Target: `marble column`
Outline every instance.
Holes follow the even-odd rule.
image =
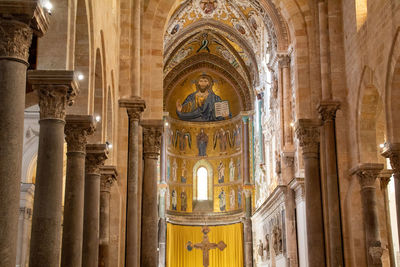
[[[329,35],[329,27],[327,5],[325,0],[319,0],[318,7],[319,30],[320,46],[320,59],[321,77],[322,97],[324,100],[328,99],[332,99],[331,78],[330,53],[330,49],[329,44],[330,46]],[[338,264],[334,266],[339,266]]]
[[[400,240],[400,143],[385,143],[385,145],[383,149],[382,150],[382,156],[383,156],[390,159],[390,164],[393,170],[394,182],[395,192],[396,210],[397,218],[398,240]]]
[[[82,265],[83,220],[84,204],[85,163],[87,136],[93,134],[95,127],[93,117],[88,115],[66,115],[65,137],[67,144],[67,158],[66,181],[65,190],[64,215],[61,260],[61,267],[73,267]]]
[[[304,119],[299,119],[296,125],[295,131],[301,148],[304,161],[305,181],[306,214],[307,234],[307,243],[308,265],[310,267],[320,267],[326,265],[324,230],[322,203],[322,195],[320,171],[319,150],[320,136],[319,129],[321,124],[320,120]]]
[[[279,67],[281,71],[282,79],[283,103],[282,112],[284,125],[283,130],[283,147],[290,150],[293,146],[293,130],[291,125],[292,121],[292,92],[290,84],[291,84],[290,77],[290,56],[286,55],[281,55],[279,59]]]
[[[28,64],[29,50],[33,34],[42,35],[46,32],[49,23],[47,14],[42,8],[38,1],[24,1],[0,1],[0,97],[0,139],[5,141],[1,148],[0,159],[0,253],[0,266],[15,266],[16,262],[18,221],[22,159],[24,118],[26,83],[26,72]]]
[[[84,205],[84,219],[83,236],[82,259],[82,266],[87,267],[98,267],[99,247],[100,208],[100,184],[101,176],[100,169],[104,164],[108,156],[107,144],[88,144],[86,147],[85,176]]]
[[[111,188],[117,179],[118,174],[116,166],[105,166],[100,169],[101,174],[100,197],[100,232],[99,255],[99,267],[109,267],[113,265],[110,262],[109,254],[110,238],[110,208]]]
[[[377,200],[375,182],[384,166],[383,164],[371,163],[362,163],[350,170],[351,175],[357,175],[361,188],[362,207],[364,227],[367,262],[367,267],[381,267],[382,263],[381,258],[383,253],[383,249],[381,246],[378,215],[377,204]]]
[[[321,116],[323,123],[324,133],[323,137],[325,142],[322,150],[325,156],[326,184],[327,203],[328,223],[329,249],[330,255],[329,260],[331,266],[344,266],[343,244],[342,235],[341,214],[339,193],[340,191],[339,185],[337,163],[336,144],[335,121],[336,113],[340,106],[339,101],[322,101],[318,107],[318,110]]]
[[[252,267],[253,265],[253,251],[252,230],[252,223],[251,219],[252,213],[252,188],[246,188],[244,189],[245,199],[245,217],[241,220],[243,221],[244,241],[244,266],[247,267]]]
[[[141,208],[138,206],[139,200],[138,201],[139,173],[139,123],[140,117],[146,106],[144,100],[137,97],[133,97],[135,98],[120,100],[119,106],[127,109],[129,120],[128,152],[127,192],[127,200],[126,223],[126,256],[125,261],[126,267],[137,267],[139,263],[139,253],[140,249],[139,244],[139,236],[138,229],[139,224],[138,211]]]
[[[166,266],[166,224],[165,209],[166,193],[168,189],[166,185],[167,184],[160,184],[161,187],[159,191],[159,218],[160,216],[159,223],[159,237],[158,235],[159,242],[158,240],[159,246],[159,265],[157,266]]]
[[[391,221],[389,202],[388,188],[388,184],[390,181],[391,177],[393,173],[392,170],[383,170],[379,175],[380,182],[380,186],[384,200],[385,213],[386,225],[387,232],[388,246],[390,261],[390,267],[395,267],[396,263],[395,262],[395,257],[392,234]]]
[[[158,266],[158,220],[157,197],[157,162],[160,155],[161,142],[163,127],[163,120],[146,120],[141,122],[143,129],[143,149],[144,165],[142,211],[142,219],[141,248],[141,266],[152,267]]]
[[[49,266],[58,266],[60,262],[62,223],[62,201],[63,179],[64,133],[66,105],[71,105],[78,91],[78,86],[73,71],[38,71],[28,71],[28,81],[37,92],[39,97],[40,117],[40,127],[36,182],[35,187],[34,205],[32,221],[32,228],[30,254],[30,267]]]
[[[286,237],[287,257],[289,264],[289,266],[294,267],[298,266],[297,245],[296,220],[295,209],[296,211],[295,194],[291,188],[287,188],[285,195],[285,225],[286,229],[285,231]],[[282,176],[284,180],[284,184],[287,185],[294,179],[294,152],[282,152],[283,167],[282,170]]]
[[[249,116],[247,115],[243,115],[242,118],[243,121],[242,126],[242,146],[243,176],[243,180],[245,185],[249,185],[250,183],[250,163],[249,138]]]

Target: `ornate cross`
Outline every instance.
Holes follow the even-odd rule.
[[[221,241],[217,244],[209,242],[209,239],[207,234],[211,231],[210,230],[207,226],[203,226],[202,231],[204,235],[203,236],[203,242],[199,243],[193,245],[191,241],[187,242],[187,247],[188,251],[192,251],[193,248],[197,249],[201,249],[203,252],[203,265],[204,267],[208,267],[209,265],[209,250],[218,248],[221,252],[222,251],[228,246],[222,241]]]

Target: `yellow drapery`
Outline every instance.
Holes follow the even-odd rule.
[[[193,250],[189,252],[186,246],[189,240],[193,244],[200,243],[203,239],[202,226],[187,226],[168,224],[167,227],[167,253],[166,260],[167,262],[166,267],[203,267],[203,255],[202,250],[193,248]],[[216,243],[223,241],[227,246],[222,252],[218,248],[210,250],[209,259],[209,267],[243,267],[243,227],[241,223],[236,224],[220,226],[209,226],[210,231],[208,234],[210,243]]]

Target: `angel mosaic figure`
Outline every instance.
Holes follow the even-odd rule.
[[[200,5],[201,9],[203,10],[205,14],[211,14],[217,7],[217,0],[201,0]]]
[[[219,141],[220,153],[222,154],[226,154],[227,145],[230,140],[230,134],[229,130],[225,131],[222,127],[221,129],[217,131],[214,135],[214,141],[213,139],[214,147],[214,151],[215,149],[218,141]]]
[[[191,134],[184,129],[182,129],[182,131],[177,130],[176,132],[175,145],[176,148],[179,143],[179,149],[182,153],[183,152],[186,150],[187,143],[190,149],[191,147]]]
[[[225,169],[225,167],[222,161],[220,161],[218,168],[218,183],[224,183]]]
[[[223,188],[222,188],[220,193],[218,197],[219,199],[219,205],[220,211],[225,211],[226,209],[226,195]]]

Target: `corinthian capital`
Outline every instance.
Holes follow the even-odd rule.
[[[163,121],[161,120],[146,120],[141,122],[141,124],[143,128],[143,153],[145,157],[152,158],[156,158],[160,155],[161,143],[161,138],[163,130]]]
[[[101,178],[101,192],[110,192],[111,188],[111,187],[115,181],[117,181],[118,174],[117,169],[115,166],[104,166],[100,168]]]
[[[96,174],[100,175],[100,168],[104,165],[105,161],[108,157],[108,152],[107,145],[105,144],[90,144],[86,145],[86,153],[85,170],[87,174]]]
[[[378,177],[384,167],[384,165],[383,164],[375,163],[360,163],[355,167],[350,170],[351,175],[357,175],[360,184],[362,189],[373,188],[375,188],[375,181]]]
[[[128,113],[129,119],[139,121],[140,119],[141,114],[145,109],[146,108],[145,101],[138,97],[133,97],[129,99],[121,99],[119,102],[120,107],[122,108],[126,108]]]
[[[33,89],[37,91],[39,97],[40,115],[40,119],[58,119],[65,120],[65,110],[67,105],[71,106],[76,96],[79,92],[78,84],[73,71],[65,71],[33,70],[28,72],[28,81],[32,86]]]
[[[0,19],[0,58],[13,58],[24,62],[28,62],[29,52],[29,48],[31,44],[33,32],[31,28],[27,25],[22,23],[7,20],[3,19]]]
[[[386,143],[381,153],[382,155],[383,156],[390,159],[390,163],[393,170],[396,178],[400,175],[400,143]]]
[[[87,140],[87,136],[93,134],[95,129],[95,125],[94,123],[93,116],[87,115],[67,115],[66,118],[65,132],[68,152],[85,152],[86,148]]]
[[[303,151],[303,155],[305,153],[318,153],[319,146],[320,140],[320,130],[321,122],[320,120],[304,119],[299,119],[296,124],[295,127],[295,132],[297,137],[299,141],[299,144]]]
[[[340,102],[338,101],[329,100],[327,101],[321,101],[317,108],[322,120],[325,121],[331,121],[335,119],[337,110],[340,109]]]

